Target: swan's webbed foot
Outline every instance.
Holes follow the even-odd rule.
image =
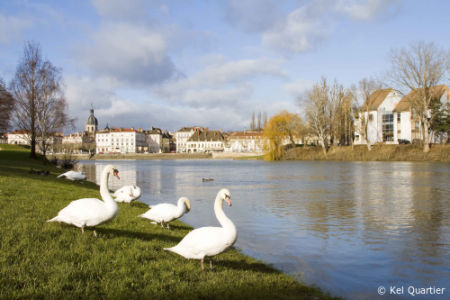
[[[170,226],[169,223],[165,224],[167,225],[166,228],[170,230]]]
[[[97,235],[96,230],[94,227],[93,234],[97,239]]]

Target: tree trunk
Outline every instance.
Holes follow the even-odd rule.
[[[428,125],[426,122],[422,122],[423,138],[423,152],[426,153],[430,151],[430,145],[429,147],[430,141],[430,135],[428,131]]]
[[[31,139],[30,144],[31,148],[30,157],[34,159],[37,158],[36,153],[36,140],[35,135],[33,132],[31,135]]]
[[[321,144],[323,153],[325,157],[326,158],[327,158],[326,139],[327,138],[321,138]]]

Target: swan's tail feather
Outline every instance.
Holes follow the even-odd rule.
[[[59,178],[66,176],[63,174],[61,174],[56,177]]]
[[[57,216],[47,221],[48,222],[53,222],[58,221],[58,217]]]

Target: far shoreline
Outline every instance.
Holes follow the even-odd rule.
[[[327,152],[327,156],[325,157],[320,146],[311,146],[291,148],[284,151],[280,161],[290,160],[297,161],[346,161],[350,162],[373,161],[379,161],[392,162],[396,161],[409,162],[437,162],[450,163],[450,144],[436,145],[432,145],[429,153],[424,153],[419,145],[393,145],[377,144],[372,146],[372,150],[368,151],[366,145],[344,146],[333,146]],[[60,159],[70,158],[76,160],[195,160],[220,159],[243,160],[264,160],[264,153],[249,153],[245,152],[237,153],[229,153],[219,152],[217,153],[140,153],[118,154],[97,154],[91,157],[89,154],[64,154],[48,155],[49,160],[53,157]]]

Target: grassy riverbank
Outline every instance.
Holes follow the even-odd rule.
[[[282,160],[324,160],[347,161],[419,161],[442,162],[450,162],[450,145],[433,145],[429,153],[424,153],[419,145],[388,145],[380,144],[378,145],[373,145],[371,151],[367,151],[367,146],[363,145],[356,145],[352,148],[351,146],[339,147],[331,147],[328,152],[326,159],[323,153],[321,147],[300,147],[287,150],[283,155]]]
[[[306,286],[262,263],[243,255],[237,249],[232,249],[214,259],[215,270],[202,272],[198,261],[189,261],[173,254],[164,252],[162,248],[174,245],[192,229],[178,221],[173,223],[172,230],[166,230],[136,216],[147,210],[147,206],[141,203],[119,204],[119,213],[114,220],[97,228],[98,238],[93,237],[91,229],[82,236],[80,229],[62,224],[45,222],[74,199],[99,196],[98,186],[88,182],[73,182],[63,179],[55,179],[60,170],[28,158],[29,152],[14,146],[2,145],[0,152],[0,229],[0,299],[23,298],[113,298],[188,299],[330,299],[319,290]],[[30,169],[51,171],[47,176],[40,175]]]

